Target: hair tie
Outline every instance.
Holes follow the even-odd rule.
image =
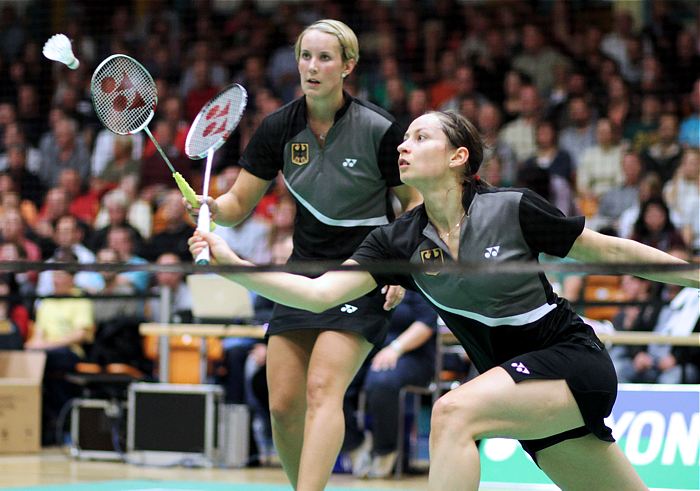
[[[477,181],[477,183],[481,181],[481,179],[479,175],[478,174],[474,174],[473,177],[475,181],[476,183]]]

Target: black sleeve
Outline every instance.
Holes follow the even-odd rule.
[[[267,116],[256,130],[248,143],[244,152],[239,161],[240,166],[255,176],[265,180],[273,180],[282,168],[283,164],[283,151],[284,145],[282,141],[282,129],[279,124],[274,122],[271,116]]]
[[[530,190],[524,190],[519,207],[519,217],[521,229],[524,237],[530,248],[537,253],[543,252],[558,257],[566,257],[574,242],[582,233],[585,223],[585,217],[581,216],[575,217],[567,217],[557,208],[540,196]]]
[[[395,251],[391,246],[391,242],[386,232],[389,226],[377,228],[370,232],[354,253],[350,258],[361,265],[367,265],[388,260],[396,260],[400,259]],[[414,290],[415,288],[410,275],[404,275],[393,273],[379,273],[371,272],[371,274],[379,286],[388,285],[400,285],[407,289]]]
[[[388,187],[395,187],[403,184],[400,179],[398,165],[398,152],[397,147],[403,142],[403,132],[397,123],[393,122],[382,138],[378,151],[377,162],[379,169]]]

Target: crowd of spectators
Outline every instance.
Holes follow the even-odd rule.
[[[700,8],[693,1],[620,2],[614,11],[608,1],[544,0],[465,1],[453,0],[261,1],[157,0],[110,3],[73,0],[58,4],[34,1],[1,4],[0,13],[0,261],[54,261],[69,258],[84,264],[97,261],[130,263],[191,261],[185,243],[195,226],[187,216],[169,171],[154,147],[143,135],[117,136],[99,124],[89,99],[92,70],[107,56],[120,52],[137,58],[155,78],[160,103],[150,127],[176,169],[197,189],[201,188],[202,163],[185,157],[184,144],[190,124],[200,107],[222,87],[237,81],[249,92],[249,104],[238,130],[215,157],[211,194],[224,193],[236,179],[238,156],[263,117],[300,95],[293,43],[302,28],[318,18],[341,18],[357,32],[361,46],[359,66],[345,83],[351,92],[388,110],[404,126],[428,109],[458,110],[476,123],[488,146],[481,176],[495,186],[530,186],[568,215],[585,214],[590,227],[693,257],[700,256]],[[30,325],[39,313],[34,302],[21,300],[77,288],[92,294],[122,292],[145,295],[158,281],[145,272],[111,274],[79,273],[66,279],[63,274],[27,272],[3,276],[3,287],[13,299],[0,313],[14,322],[18,333],[36,347],[42,343],[30,337]],[[217,229],[241,255],[260,263],[283,261],[289,251],[295,204],[278,179],[249,219],[231,229]],[[81,63],[75,72],[41,57],[42,43],[53,33],[49,26],[67,34]],[[76,340],[90,338],[93,327],[80,326],[59,340],[62,347],[79,358]],[[145,302],[129,304],[132,315],[150,315]]]

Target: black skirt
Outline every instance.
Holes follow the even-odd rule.
[[[384,310],[385,295],[377,288],[372,292],[359,298],[337,306],[320,313],[316,314],[307,311],[276,304],[267,331],[267,335],[274,335],[293,330],[306,329],[335,330],[353,332],[362,336],[375,346],[381,346],[388,330],[391,313]]]
[[[588,327],[586,331],[573,333],[555,344],[541,350],[526,353],[501,364],[502,368],[506,370],[516,383],[526,380],[540,379],[549,380],[565,380],[576,401],[584,421],[584,426],[542,439],[520,441],[524,449],[535,459],[536,452],[566,440],[580,437],[590,433],[604,441],[614,442],[611,429],[605,424],[604,419],[611,413],[617,394],[617,378],[614,366],[603,344]]]

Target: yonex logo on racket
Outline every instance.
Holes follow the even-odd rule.
[[[228,119],[228,115],[230,111],[231,102],[229,100],[226,105],[227,106],[222,107],[217,104],[210,108],[205,115],[205,120],[212,122],[206,126],[202,132],[202,137],[206,138],[206,137],[219,134],[225,132],[226,130]]]
[[[119,84],[113,77],[109,76],[105,77],[100,83],[100,87],[103,93],[108,94],[116,94],[112,101],[112,109],[117,112],[122,112],[129,110],[138,109],[143,107],[147,104],[139,91],[134,88],[134,84],[128,74],[125,71]],[[133,95],[130,94],[133,90]]]

